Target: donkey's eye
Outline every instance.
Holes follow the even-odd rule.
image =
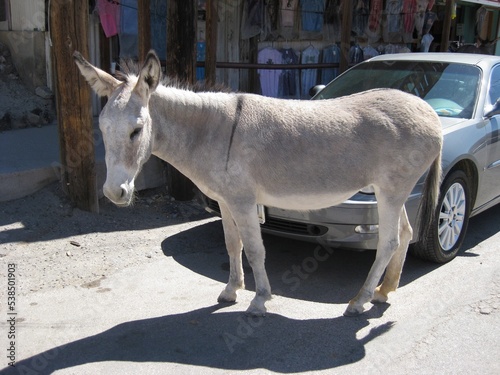
[[[133,140],[139,135],[142,130],[142,128],[135,128],[131,134],[130,135],[130,139]]]

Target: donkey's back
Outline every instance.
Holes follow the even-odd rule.
[[[241,177],[234,175],[236,183],[239,178],[246,179],[245,184],[255,184],[259,203],[285,208],[308,209],[324,207],[339,203],[361,188],[371,185],[387,188],[404,185],[408,193],[438,154],[442,143],[442,134],[439,118],[428,104],[413,95],[390,89],[378,89],[337,99],[302,101],[275,100],[252,95],[242,95],[240,119],[234,131],[228,171],[241,173]]]

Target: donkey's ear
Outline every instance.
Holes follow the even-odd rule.
[[[159,59],[156,53],[152,49],[147,55],[143,66],[139,74],[138,80],[133,92],[137,93],[146,104],[152,92],[154,92],[158,85],[160,81],[161,77],[161,64]]]
[[[80,71],[83,76],[87,81],[95,92],[100,96],[105,96],[110,97],[115,90],[122,82],[116,79],[111,75],[100,69],[93,66],[86,60],[83,57],[78,51],[73,52],[73,57]]]

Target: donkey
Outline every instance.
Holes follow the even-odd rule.
[[[283,100],[245,93],[195,92],[177,87],[168,87],[161,83],[161,66],[157,55],[151,50],[137,75],[129,73],[120,80],[93,66],[76,51],[73,56],[82,74],[97,94],[109,98],[98,119],[105,146],[107,174],[103,190],[106,197],[119,206],[129,206],[133,200],[134,180],[151,153],[168,162],[193,181],[202,193],[219,202],[226,245],[230,261],[229,281],[218,298],[218,302],[236,302],[237,290],[244,288],[242,257],[243,248],[254,274],[256,293],[247,310],[249,315],[262,316],[266,313],[265,302],[271,298],[271,290],[265,267],[265,252],[256,208],[257,204],[295,210],[312,210],[339,204],[363,188],[372,185],[377,198],[379,219],[379,239],[376,258],[360,291],[349,303],[344,314],[348,316],[363,313],[366,302],[386,302],[388,293],[397,289],[409,242],[413,235],[404,204],[420,177],[428,171],[422,198],[419,228],[424,231],[432,221],[439,192],[441,169],[442,132],[439,119],[432,108],[419,98],[396,90],[380,89],[331,100]],[[383,282],[377,286],[385,270]]]

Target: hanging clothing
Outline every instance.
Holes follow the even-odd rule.
[[[429,52],[429,49],[432,42],[434,38],[432,35],[427,33],[428,34],[423,35],[421,42],[421,52]]]
[[[205,61],[206,53],[206,42],[204,41],[198,41],[196,44],[197,49],[196,50],[196,61],[200,61],[201,62]],[[196,67],[196,80],[204,80],[205,78],[205,67]]]
[[[358,0],[354,2],[353,16],[352,23],[352,30],[356,35],[360,36],[364,35],[368,24],[369,14],[370,13],[369,6],[369,0]]]
[[[286,69],[282,71],[281,77],[279,97],[284,98],[298,98],[299,94],[298,86],[299,86],[298,69]],[[299,64],[299,55],[296,51],[291,48],[286,48],[281,51],[282,55],[282,64]]]
[[[300,0],[301,12],[302,29],[305,31],[319,32],[322,31],[323,23],[323,14],[325,9],[325,5],[324,0]]]
[[[248,39],[255,36],[259,34],[263,31],[264,27],[265,11],[265,4],[263,0],[244,0],[243,5],[243,11],[241,29],[241,39]]]
[[[340,48],[335,44],[333,44],[324,48],[322,52],[322,63],[340,63]],[[339,73],[339,67],[335,68],[326,68],[322,69],[321,76],[321,84],[327,84],[336,77]]]
[[[372,0],[371,2],[370,13],[368,23],[369,30],[374,33],[378,31],[379,30],[381,18],[382,14],[383,0]]]
[[[106,37],[109,38],[118,34],[119,33],[120,15],[120,6],[117,1],[101,0],[97,0],[97,8],[102,28]]]
[[[354,65],[359,63],[363,61],[364,59],[363,51],[359,45],[355,44],[354,46],[350,47],[349,54],[349,64]]]
[[[318,69],[301,69],[301,98],[309,98],[309,90],[317,84],[317,79]],[[302,52],[301,59],[301,64],[318,64],[319,60],[320,51],[311,45]]]
[[[278,97],[280,78],[282,71],[279,69],[258,69],[259,78],[260,78],[261,89],[262,95],[270,97]],[[282,56],[281,52],[274,48],[266,47],[258,52],[258,56],[257,60],[259,64],[280,64],[282,60]]]
[[[415,16],[417,5],[417,0],[404,0],[403,2],[403,6],[402,10],[403,14],[403,29],[405,33],[412,33],[415,27]]]
[[[401,27],[401,19],[402,5],[402,0],[388,0],[386,4],[387,21],[388,29],[388,33],[400,33]]]
[[[429,0],[417,0],[415,19],[415,28],[417,32],[419,37],[422,36],[423,32],[423,27],[425,19],[425,14],[429,4]]]

